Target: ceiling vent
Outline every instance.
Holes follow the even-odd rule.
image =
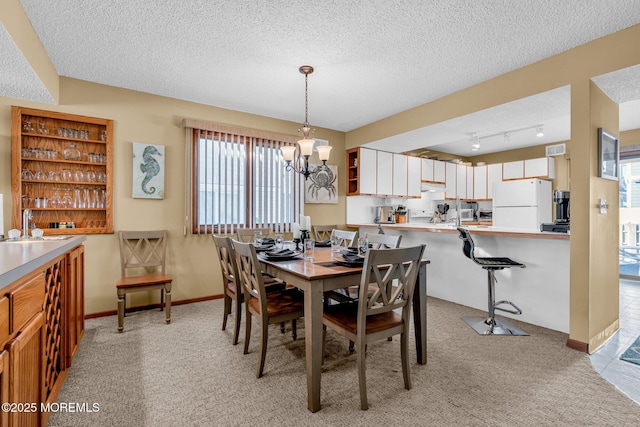
[[[562,155],[566,154],[566,143],[561,143],[563,144],[559,144],[550,146],[546,146],[545,149],[546,156],[555,156]]]

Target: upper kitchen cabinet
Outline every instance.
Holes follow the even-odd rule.
[[[12,111],[12,228],[22,228],[23,209],[29,208],[32,212],[32,225],[45,230],[45,234],[72,234],[113,233],[113,197],[112,193],[113,171],[113,120],[103,119],[13,106]]]
[[[408,180],[407,175],[407,156],[400,154],[393,154],[393,195],[397,197],[407,197],[407,184]]]
[[[493,193],[494,185],[499,182],[502,182],[503,168],[501,163],[491,164],[487,165],[487,199],[493,199]]]
[[[377,189],[376,194],[380,196],[390,196],[394,194],[394,154],[389,152],[381,151],[377,151]]]
[[[457,164],[447,162],[445,165],[445,187],[444,191],[445,195],[445,199],[455,199],[457,194]]]
[[[420,157],[407,156],[407,197],[417,198],[421,197],[421,169],[422,163]]]
[[[347,168],[348,172],[347,187],[347,196],[364,194],[365,195],[374,195],[376,192],[376,168],[377,160],[376,151],[361,147],[357,147],[347,151]]]
[[[487,165],[473,167],[473,199],[478,200],[484,200],[488,199],[487,180]]]
[[[445,168],[446,162],[430,159],[421,159],[422,164],[421,179],[424,182],[443,184],[446,182],[446,177]]]
[[[543,158],[529,159],[524,161],[524,178],[530,178],[553,179],[555,178],[555,161],[553,157],[545,157]]]
[[[555,163],[553,157],[546,157],[542,158],[515,161],[503,163],[503,180],[522,179],[536,178],[547,179],[555,179]]]

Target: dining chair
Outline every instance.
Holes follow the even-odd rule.
[[[232,244],[236,254],[236,259],[240,281],[243,287],[245,302],[245,314],[246,318],[244,354],[248,353],[251,331],[252,315],[258,319],[260,326],[260,357],[256,377],[262,377],[265,363],[268,338],[268,325],[292,320],[292,327],[293,339],[297,339],[297,329],[296,320],[304,315],[304,294],[295,288],[287,288],[272,292],[266,292],[264,278],[261,273],[259,261],[255,250],[255,246],[249,243],[243,243],[234,240]]]
[[[135,292],[155,290],[160,289],[160,308],[162,312],[164,306],[166,322],[168,325],[171,320],[171,297],[172,277],[165,273],[167,232],[163,230],[153,231],[118,231],[121,266],[121,277],[116,284],[118,301],[117,305],[118,321],[118,331],[123,332],[124,318],[126,314],[126,294]]]
[[[422,256],[426,246],[420,245],[415,247],[391,249],[372,249],[368,251],[364,264],[359,289],[359,300],[357,304],[350,302],[326,306],[323,315],[323,355],[326,331],[327,327],[353,341],[356,345],[361,409],[368,409],[365,356],[366,348],[368,344],[400,334],[401,361],[405,388],[411,390],[411,383],[408,356],[409,327],[412,297]],[[375,292],[370,292],[372,284],[376,286]]]
[[[373,249],[388,248],[396,248],[400,247],[402,235],[394,235],[373,233],[369,233],[365,233],[365,237]]]
[[[237,345],[239,337],[239,333],[241,318],[241,307],[244,300],[243,288],[239,282],[239,278],[235,252],[232,243],[232,239],[228,237],[212,235],[216,248],[220,263],[224,284],[223,288],[224,308],[222,330],[226,330],[226,326],[228,317],[232,310],[232,305],[235,312],[235,322],[233,340],[233,345]],[[272,276],[268,275],[263,272],[265,286],[268,292],[283,290],[286,286],[285,282]]]
[[[332,232],[331,236],[339,237],[339,238],[343,239],[343,246],[353,246],[353,242],[355,239],[357,232],[355,231],[350,231],[334,229]]]
[[[263,237],[267,237],[271,235],[271,228],[236,228],[236,234],[237,240],[244,243],[250,242],[254,242],[255,234],[256,231],[261,231]]]
[[[333,230],[337,228],[337,225],[314,225],[313,228],[316,241],[322,241],[329,240],[331,236]]]

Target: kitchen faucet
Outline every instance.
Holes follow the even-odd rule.
[[[29,239],[29,220],[33,218],[32,214],[32,210],[30,208],[26,208],[23,212],[23,238],[27,239],[28,237]]]

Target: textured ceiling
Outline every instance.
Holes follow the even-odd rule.
[[[347,131],[431,101],[640,22],[639,0],[465,0],[435,1],[413,0],[340,0],[312,1],[290,0],[181,1],[115,0],[20,0],[59,75],[298,122],[304,121],[304,78],[298,71],[299,65],[310,64],[317,70],[309,78],[309,122],[314,126]],[[519,128],[524,119],[504,109],[498,116],[502,130]],[[441,142],[458,140],[461,136],[441,134]],[[546,108],[535,101],[526,108]],[[633,96],[624,103],[640,98],[637,93]],[[42,96],[25,93],[23,98]]]

